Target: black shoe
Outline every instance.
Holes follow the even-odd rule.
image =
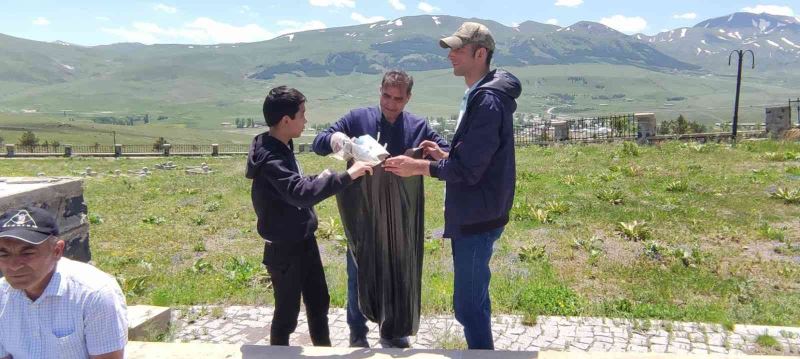
[[[349,346],[352,348],[369,348],[369,343],[366,337],[367,336],[358,336],[350,335],[350,341]]]
[[[380,343],[383,348],[409,348],[410,346],[408,337],[401,337],[399,338],[381,338]]]

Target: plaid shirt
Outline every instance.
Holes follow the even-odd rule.
[[[90,355],[99,355],[124,349],[127,342],[127,314],[125,298],[114,278],[90,265],[63,258],[57,264],[56,270],[42,295],[35,301],[30,300],[23,291],[12,288],[5,279],[0,279],[0,359],[10,355],[15,359],[32,358],[86,358]]]

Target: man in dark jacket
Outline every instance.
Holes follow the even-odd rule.
[[[447,151],[449,147],[444,139],[431,129],[424,119],[403,110],[412,97],[413,78],[403,71],[392,70],[385,73],[381,81],[379,106],[354,109],[340,119],[329,128],[316,136],[311,148],[319,155],[328,155],[341,149],[350,138],[369,134],[384,146],[391,156],[403,155],[409,149],[416,148],[426,141],[434,143],[443,151]],[[366,319],[359,309],[358,296],[357,266],[354,260],[352,251],[348,248],[347,261],[348,289],[347,314],[347,322],[350,329],[350,345],[356,347],[368,347]],[[381,329],[381,344],[386,347],[408,347],[409,343],[406,337],[392,338],[388,331]]]
[[[491,327],[491,305],[488,291],[491,274],[489,265],[495,241],[499,238],[509,219],[508,215],[513,203],[515,183],[515,161],[513,127],[513,114],[516,109],[516,100],[521,94],[521,83],[511,74],[502,70],[488,71],[495,44],[491,34],[483,24],[465,22],[453,35],[440,41],[441,47],[450,49],[448,57],[452,64],[455,76],[463,76],[468,88],[463,99],[458,123],[449,153],[443,151],[434,143],[426,142],[421,145],[435,161],[417,160],[402,156],[388,159],[384,166],[389,171],[402,176],[429,175],[446,182],[445,210],[445,237],[451,238],[454,266],[454,309],[457,320],[463,325],[467,343],[470,349],[494,349]]]
[[[266,240],[263,261],[270,273],[275,301],[275,308],[270,331],[270,345],[288,345],[290,335],[296,328],[300,306],[301,294],[305,303],[310,335],[314,346],[331,346],[327,317],[330,299],[319,252],[314,234],[318,226],[317,218],[312,206],[346,187],[355,179],[373,170],[369,165],[357,162],[344,173],[334,173],[328,170],[314,176],[304,176],[294,155],[292,138],[300,137],[305,125],[305,97],[296,89],[281,86],[272,89],[266,97],[263,107],[263,112],[269,131],[256,136],[250,148],[247,164],[246,177],[252,180],[251,197],[258,220],[257,227],[259,235]]]

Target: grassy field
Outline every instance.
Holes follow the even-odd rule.
[[[518,148],[517,157],[518,182],[513,219],[495,248],[491,294],[495,312],[524,314],[530,321],[536,315],[578,315],[704,321],[726,324],[747,323],[800,326],[800,198],[800,144],[760,141],[731,146],[672,143],[649,147],[621,144]],[[99,267],[119,277],[129,302],[161,305],[218,304],[269,304],[272,299],[267,275],[260,264],[263,245],[255,231],[255,218],[249,198],[250,182],[243,177],[245,158],[170,158],[180,166],[208,163],[215,172],[206,176],[189,176],[180,171],[158,171],[146,178],[110,176],[109,171],[151,167],[165,159],[82,159],[0,160],[0,172],[3,176],[69,175],[90,166],[103,175],[85,181],[85,197],[90,211],[92,256]],[[449,241],[432,238],[431,233],[442,227],[442,183],[426,179],[426,234],[422,301],[425,314],[451,311],[452,265]],[[333,305],[344,306],[346,285],[344,246],[334,198],[316,206],[320,219],[319,238]],[[305,153],[298,158],[307,174],[327,168],[342,169],[343,163]]]

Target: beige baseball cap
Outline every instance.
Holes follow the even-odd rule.
[[[451,36],[441,39],[439,44],[443,48],[457,49],[471,43],[486,48],[492,52],[495,48],[495,42],[489,29],[484,25],[474,22],[464,22],[455,33]]]

